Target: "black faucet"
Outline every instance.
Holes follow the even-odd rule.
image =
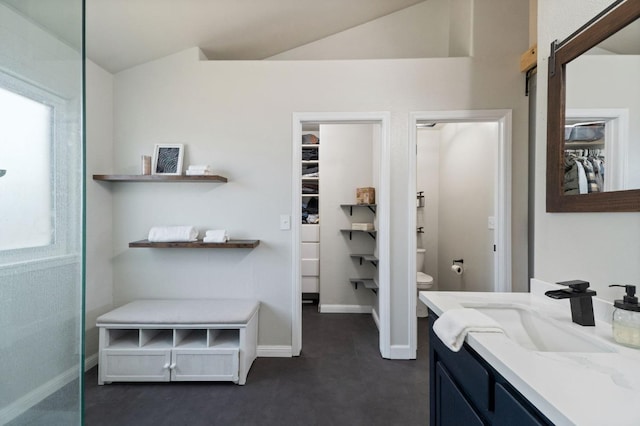
[[[595,291],[588,289],[589,282],[578,280],[571,280],[573,281],[558,282],[558,284],[567,286],[569,288],[544,292],[545,295],[554,299],[570,299],[570,305],[571,309],[572,321],[583,326],[594,326],[595,324],[592,297],[596,295]]]

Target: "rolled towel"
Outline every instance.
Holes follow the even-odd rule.
[[[199,176],[212,175],[213,173],[209,170],[187,170],[185,174],[188,176]]]
[[[210,166],[208,165],[190,165],[188,168],[188,170],[193,171],[210,171]]]
[[[203,242],[208,243],[222,243],[228,241],[228,237],[226,233],[226,230],[207,230],[205,236],[203,240]]]
[[[198,230],[193,226],[160,226],[156,227],[152,227],[149,232],[148,239],[151,242],[185,242],[196,241],[198,236]]]
[[[493,319],[475,309],[465,308],[446,310],[434,323],[433,329],[435,333],[448,348],[455,352],[459,351],[463,344],[466,336],[470,332],[504,332],[501,326]]]

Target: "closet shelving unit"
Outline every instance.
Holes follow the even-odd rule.
[[[301,196],[304,212],[308,213],[306,207],[311,203],[319,207],[320,199],[319,187],[320,181],[320,150],[319,127],[312,125],[303,130],[301,145]],[[302,259],[302,300],[306,302],[319,303],[320,277],[319,221],[309,222],[303,219],[302,225],[309,228],[302,232],[301,247],[303,255]],[[317,168],[313,176],[308,176],[310,168]],[[319,211],[311,214],[317,214],[319,219]],[[304,143],[314,141],[317,143]],[[308,189],[315,190],[311,193]]]
[[[93,179],[97,181],[112,182],[145,182],[149,183],[170,182],[196,182],[225,183],[229,180],[226,177],[218,175],[202,175],[198,176],[176,175],[131,175],[109,174],[94,174]],[[206,248],[210,249],[253,248],[258,247],[260,240],[232,240],[222,243],[204,243],[203,241],[185,242],[151,242],[147,240],[134,241],[129,243],[129,248]]]
[[[357,291],[359,284],[377,294],[378,286],[377,282],[375,278],[350,278],[349,281]],[[372,253],[354,253],[350,255],[350,257],[359,261],[360,266],[365,262],[367,262],[377,268],[378,263],[378,258]],[[349,216],[353,216],[354,209],[361,208],[367,208],[374,216],[376,213],[376,204],[341,204],[340,206],[349,212]],[[353,233],[366,233],[376,241],[377,230],[340,229],[341,232],[349,235],[349,240],[353,239]]]

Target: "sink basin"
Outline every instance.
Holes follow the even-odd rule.
[[[509,304],[486,304],[463,303],[464,307],[475,309],[492,318],[502,326],[507,337],[524,348],[535,351],[544,352],[585,352],[592,353],[615,352],[614,349],[596,339],[581,335],[570,327],[542,316],[537,312],[523,305]]]

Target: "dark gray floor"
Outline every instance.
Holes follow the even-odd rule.
[[[109,425],[191,425],[386,425],[424,425],[428,423],[428,360],[427,319],[419,319],[419,340],[418,359],[411,361],[394,361],[381,359],[378,347],[378,332],[371,315],[357,314],[318,314],[316,305],[305,305],[303,309],[303,351],[299,358],[258,358],[251,367],[245,387],[227,383],[152,383],[97,385],[97,368],[87,371],[85,387],[85,424],[90,426]],[[15,424],[53,424],[24,422]]]

